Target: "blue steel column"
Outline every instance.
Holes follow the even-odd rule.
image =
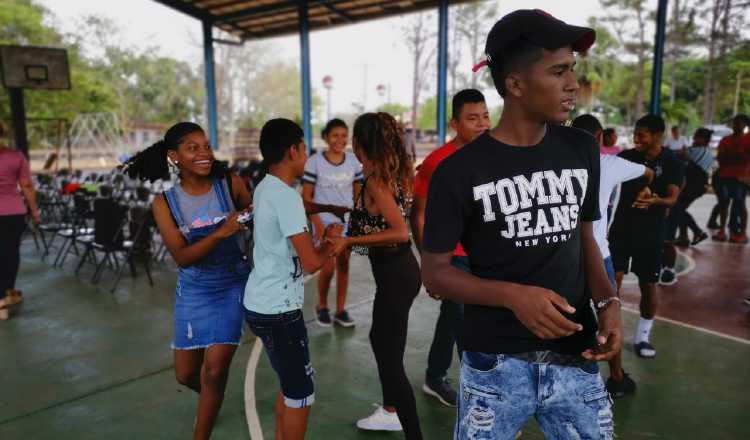
[[[437,90],[437,120],[438,146],[442,145],[445,141],[446,129],[447,73],[448,51],[448,0],[440,0],[439,5],[439,10],[438,55],[437,60],[438,64],[437,69],[438,73]]]
[[[650,105],[649,110],[651,114],[661,114],[661,84],[662,76],[665,39],[666,22],[668,2],[667,0],[659,0],[658,4],[656,30],[654,50],[651,95]]]
[[[215,76],[215,70],[214,53],[212,31],[212,23],[208,21],[202,21],[203,29],[204,71],[206,94],[207,116],[209,142],[214,150],[219,149],[218,138],[217,115],[217,106]]]
[[[302,99],[302,110],[303,128],[308,154],[312,147],[311,107],[311,91],[310,68],[309,28],[308,9],[308,0],[300,0],[298,11],[300,27],[300,41],[301,47],[300,51],[301,59],[301,77]]]

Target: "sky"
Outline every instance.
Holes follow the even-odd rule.
[[[333,114],[353,111],[352,102],[364,103],[367,110],[372,110],[387,100],[387,94],[379,97],[375,90],[379,83],[391,88],[391,101],[407,104],[411,101],[412,59],[402,37],[402,28],[409,18],[397,17],[329,29],[310,33],[311,57],[311,81],[318,94],[325,100],[322,77],[332,75],[331,108]],[[121,30],[125,45],[144,48],[156,45],[163,53],[198,66],[202,66],[201,25],[199,21],[151,0],[36,0],[54,14],[56,24],[64,30],[72,31],[80,17],[93,14],[110,18]],[[523,8],[540,8],[569,23],[584,25],[590,16],[601,14],[600,0],[500,0],[499,17],[511,11]],[[293,62],[299,59],[299,38],[295,36],[269,39],[280,58]],[[473,63],[479,60],[463,59],[459,68],[470,74]],[[495,106],[501,102],[495,93],[488,93],[488,104]],[[434,94],[434,80],[431,89],[422,94],[423,98]]]

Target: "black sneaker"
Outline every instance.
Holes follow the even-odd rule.
[[[750,297],[743,299],[743,304],[746,306],[750,307]]]
[[[353,319],[349,316],[347,310],[342,310],[344,311],[339,312],[334,315],[334,323],[343,327],[354,327],[355,323]]]
[[[613,398],[619,398],[624,396],[627,394],[631,394],[635,392],[636,388],[636,384],[633,380],[628,374],[623,371],[623,380],[619,381],[614,380],[612,377],[609,377],[606,383],[606,388],[612,397]]]
[[[452,387],[448,379],[443,378],[439,380],[426,380],[421,389],[427,394],[434,397],[443,404],[450,407],[456,407],[457,403],[457,392]]]
[[[668,286],[673,285],[677,282],[677,278],[674,269],[670,268],[663,268],[660,277],[659,284]]]
[[[648,342],[641,342],[634,345],[636,355],[642,358],[651,358],[655,357],[656,353],[655,348]]]
[[[329,309],[325,308],[320,308],[316,306],[316,321],[320,326],[325,327],[331,327],[332,323],[329,311]]]
[[[709,238],[708,234],[702,231],[701,230],[700,234],[695,235],[691,243],[694,246],[705,240]]]

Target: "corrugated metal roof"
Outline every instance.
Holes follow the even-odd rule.
[[[301,0],[153,0],[201,20],[208,20],[215,26],[243,40],[258,39],[299,33],[298,11]],[[439,0],[307,0],[310,29],[315,30],[346,24],[356,23],[428,9],[437,9]],[[468,0],[450,0],[451,4],[464,2]]]

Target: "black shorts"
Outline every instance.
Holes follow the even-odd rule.
[[[641,246],[630,246],[627,244],[610,246],[611,256],[615,271],[627,273],[631,271],[638,276],[640,282],[652,283],[656,283],[659,279],[662,264],[663,246],[663,240],[653,241],[654,245]]]

